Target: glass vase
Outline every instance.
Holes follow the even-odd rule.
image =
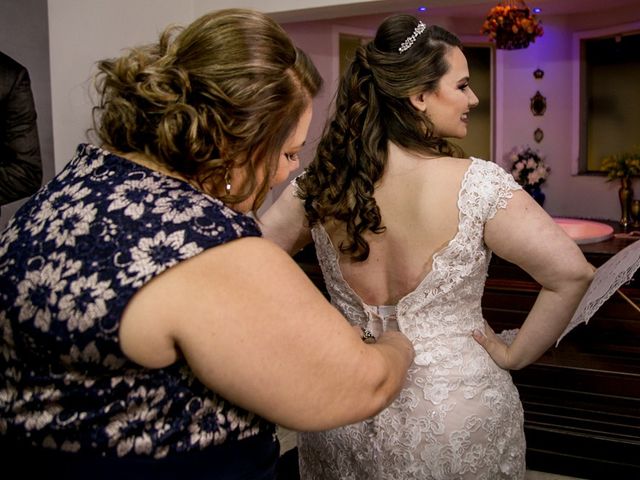
[[[623,228],[627,228],[630,224],[631,221],[630,216],[631,204],[633,197],[633,192],[631,178],[629,177],[621,177],[621,185],[618,192],[621,210],[621,218],[619,223]]]
[[[634,228],[640,228],[640,200],[636,199],[634,199],[631,203],[631,211],[630,209],[631,218],[633,222],[631,226]]]
[[[545,193],[543,192],[542,191],[539,185],[535,185],[537,186],[525,186],[524,188],[533,198],[541,207],[543,207],[546,197]]]

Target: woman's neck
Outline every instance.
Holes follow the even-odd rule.
[[[426,154],[414,152],[403,148],[390,141],[388,143],[388,161],[385,174],[390,174],[395,176],[400,175],[412,174],[416,169],[420,168],[424,165],[425,161],[430,159],[441,158],[442,156],[435,153],[431,154]]]
[[[135,163],[168,176],[175,178],[190,184],[199,189],[194,183],[177,172],[171,170],[160,162],[148,155],[137,152],[131,152],[125,153],[107,146],[105,148],[115,154]]]
[[[136,152],[123,153],[116,149],[105,146],[105,149],[132,162],[158,172],[162,174],[190,184],[195,189],[212,196],[217,197],[219,196],[205,191],[195,182],[170,169],[157,160],[150,156],[142,153]],[[251,210],[253,197],[252,197],[243,201],[238,204],[228,204],[228,206],[238,211],[246,213]]]

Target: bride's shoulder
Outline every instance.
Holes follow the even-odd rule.
[[[507,177],[512,179],[511,174],[504,169],[503,167],[492,161],[470,156],[470,162],[468,170],[470,175],[493,178],[497,178],[504,181]]]
[[[470,167],[474,160],[473,158],[442,157],[439,157],[437,160],[438,164],[443,168],[451,170],[455,170],[463,172],[467,170]]]
[[[437,159],[437,169],[440,174],[454,183],[458,183],[467,174],[475,160],[471,158],[441,157]]]

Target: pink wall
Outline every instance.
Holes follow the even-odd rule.
[[[604,28],[640,20],[640,11],[636,12],[610,10],[597,15],[576,15],[569,17],[541,17],[546,33],[527,49],[515,51],[496,51],[496,105],[495,160],[501,163],[503,154],[516,145],[527,144],[537,147],[545,154],[552,171],[544,190],[548,196],[544,207],[551,215],[616,220],[620,217],[616,183],[606,183],[604,177],[572,175],[572,144],[575,134],[574,130],[573,71],[574,66],[573,39],[574,32]],[[342,18],[337,21],[322,21],[286,24],[285,27],[298,45],[310,54],[325,79],[325,90],[314,104],[315,115],[311,126],[307,147],[303,153],[303,162],[310,159],[326,118],[337,80],[337,32],[356,30],[373,32],[384,16]],[[478,32],[482,19],[426,18],[429,22],[439,24],[451,29],[467,41],[478,41]],[[547,109],[544,116],[533,116],[529,109],[530,99],[538,89],[547,99]],[[539,127],[544,131],[544,140],[538,145],[533,139],[533,131]],[[536,81],[532,74],[537,67],[545,72],[544,78]],[[635,182],[636,197],[640,197],[640,182]]]
[[[312,59],[324,79],[324,85],[321,91],[314,101],[313,106],[314,112],[305,145],[300,155],[301,161],[301,170],[312,158],[317,144],[323,130],[333,96],[336,90],[337,84],[333,74],[334,64],[337,60],[337,54],[332,54],[337,48],[332,48],[332,24],[319,21],[285,25],[286,30],[290,34],[297,46],[303,49]],[[286,185],[275,186],[262,208],[264,210],[278,197]]]

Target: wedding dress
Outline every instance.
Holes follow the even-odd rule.
[[[402,391],[396,400],[380,414],[363,422],[330,431],[300,434],[298,440],[301,480],[456,479],[491,480],[525,478],[525,445],[522,404],[509,372],[498,367],[471,335],[473,329],[483,329],[481,300],[491,254],[483,240],[484,224],[506,205],[513,191],[520,188],[509,174],[493,163],[473,158],[464,175],[458,197],[459,221],[457,234],[444,248],[434,255],[431,270],[415,290],[404,297],[394,306],[371,306],[364,303],[343,278],[334,246],[322,225],[313,226],[312,233],[319,262],[332,302],[352,324],[362,326],[377,334],[384,330],[399,329],[412,340],[416,355]]]

